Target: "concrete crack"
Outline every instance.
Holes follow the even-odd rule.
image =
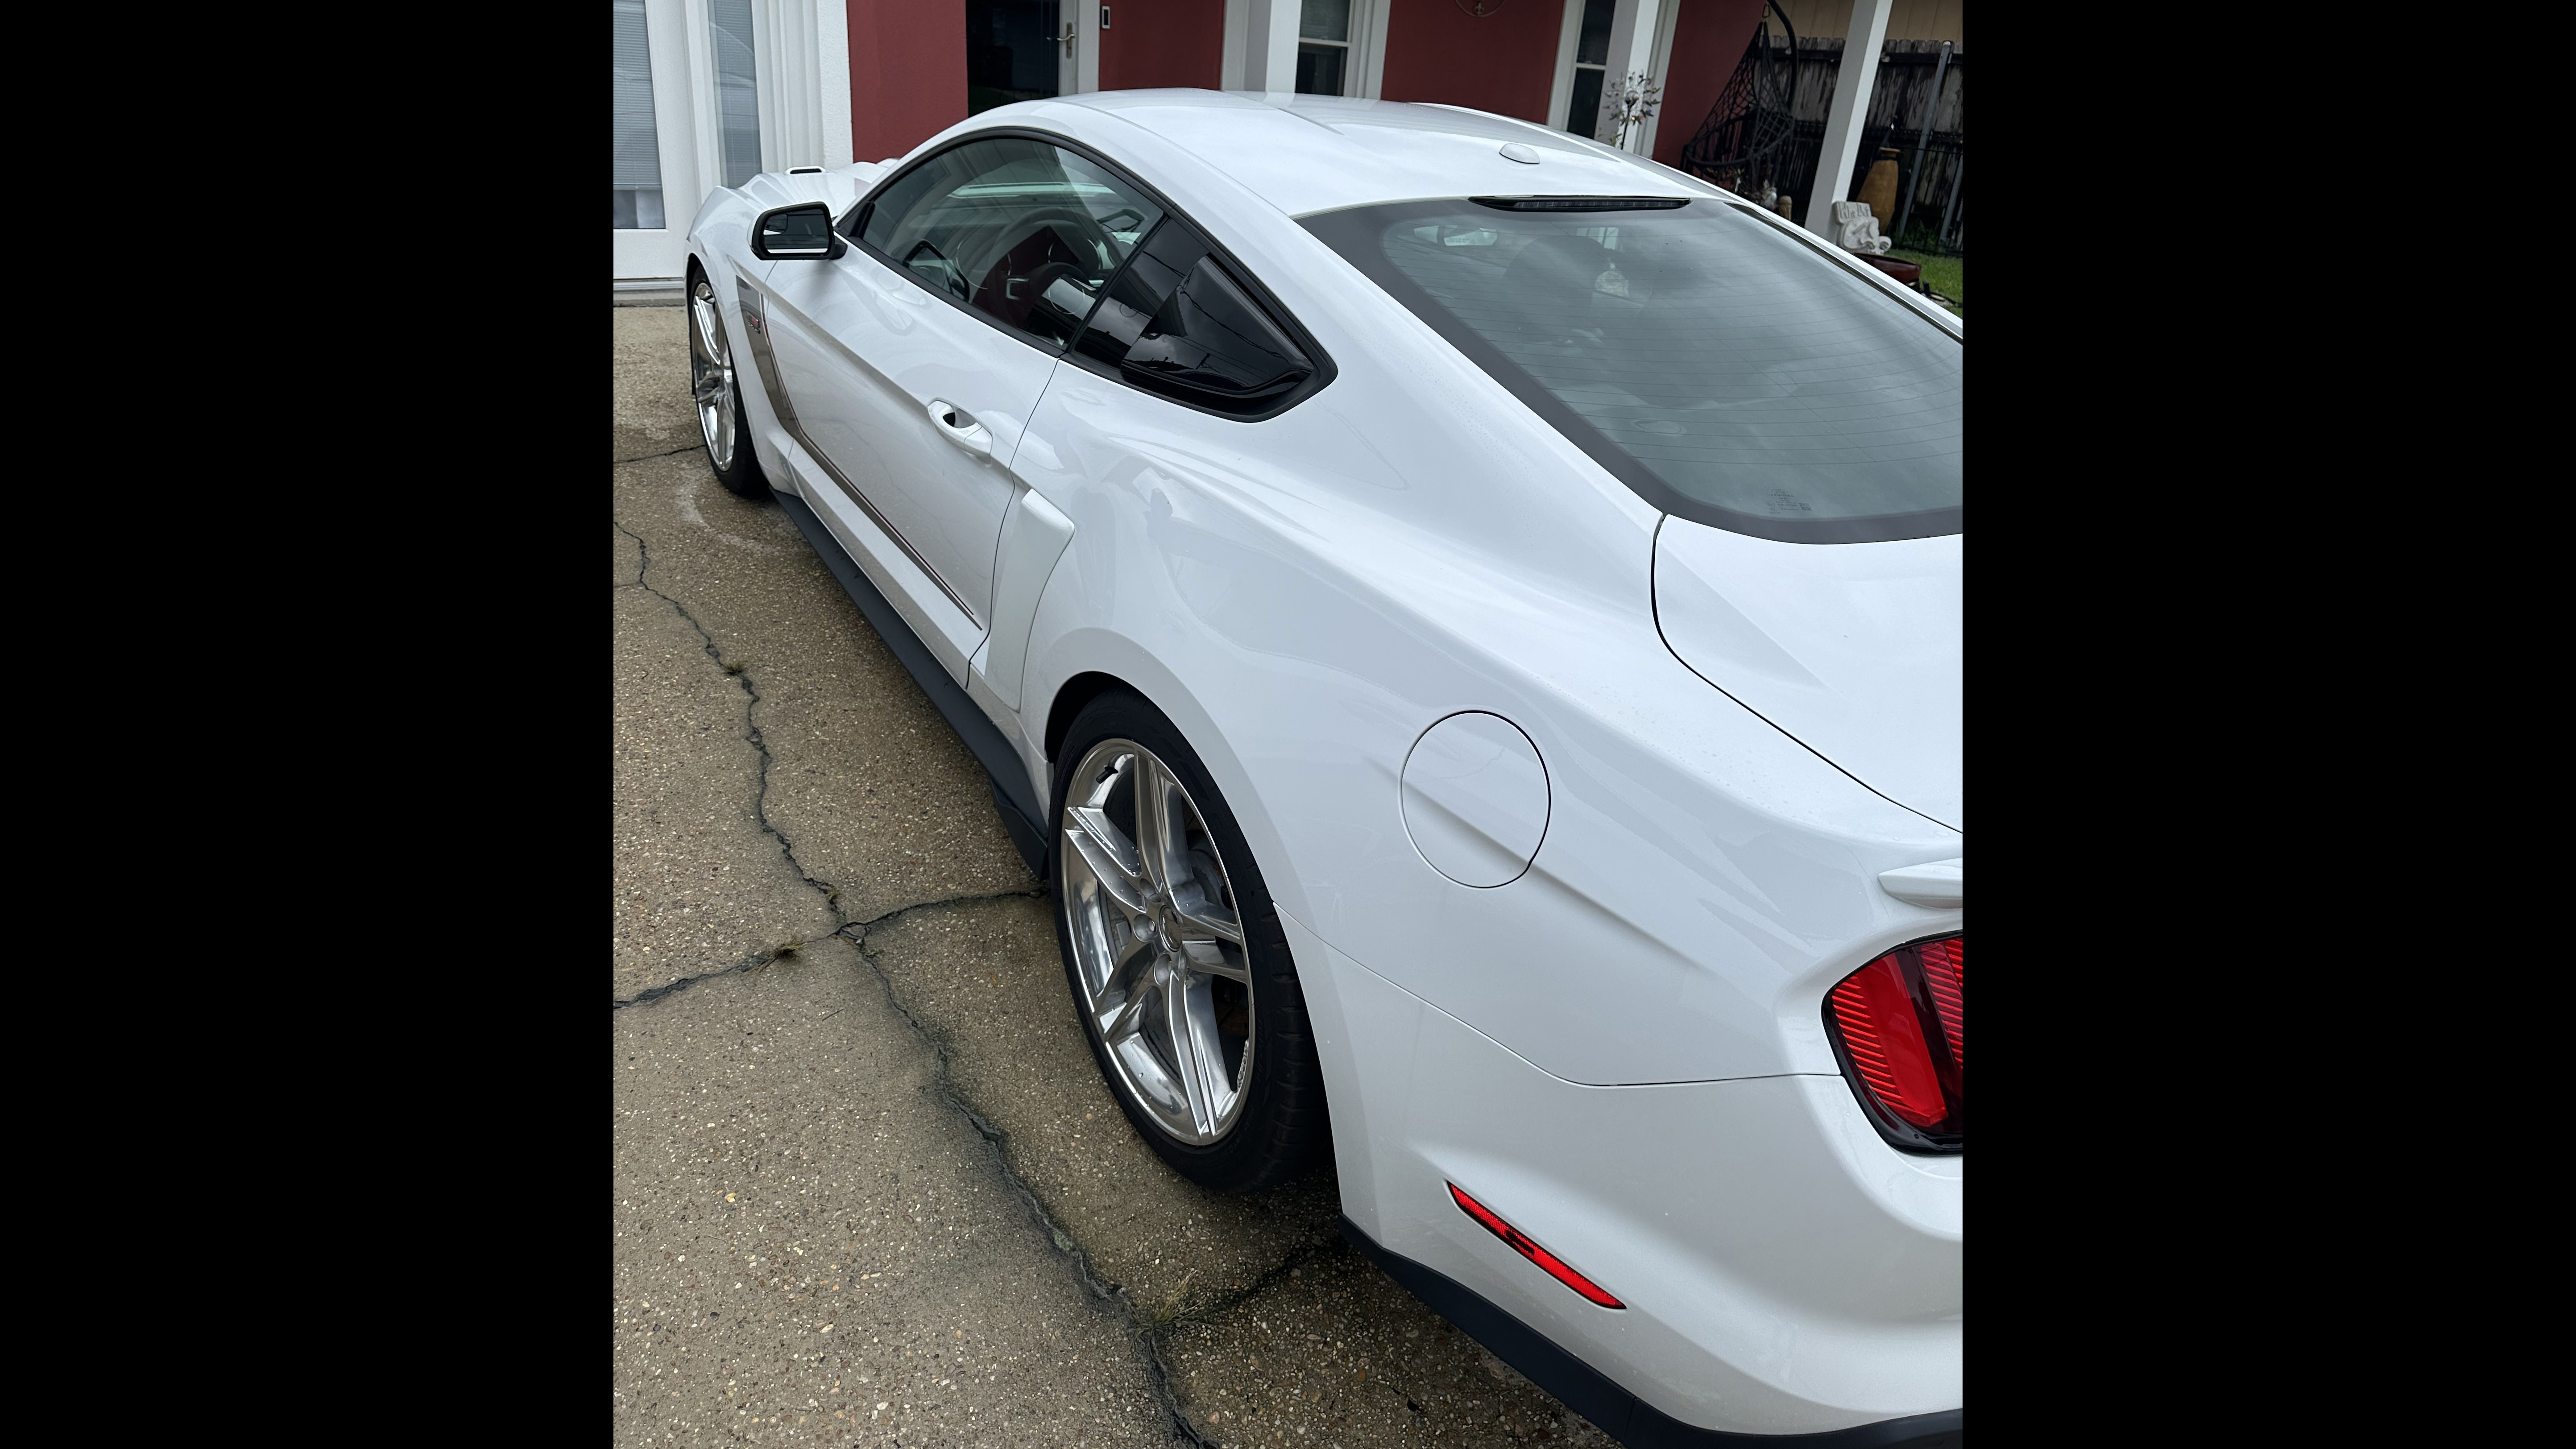
[[[1056,1219],[1026,1180],[1011,1166],[1003,1149],[1007,1134],[976,1111],[954,1090],[945,1043],[907,1009],[894,989],[892,976],[867,947],[864,930],[851,942],[879,980],[888,1003],[932,1052],[935,1065],[934,1089],[939,1100],[967,1120],[985,1142],[993,1172],[1021,1203],[1060,1256],[1068,1260],[1086,1289],[1120,1315],[1145,1360],[1153,1393],[1167,1417],[1169,1439],[1201,1449],[1221,1449],[1218,1441],[1203,1434],[1181,1409],[1158,1325],[1142,1316],[1124,1285],[1106,1281],[1095,1268],[1086,1250]],[[1045,894],[1043,889],[946,902],[927,902],[889,912],[869,924],[876,924],[930,905],[965,904],[974,899],[1002,899]]]
[[[692,444],[659,453],[653,453],[613,459],[612,467],[622,466],[633,462],[646,461],[697,451],[700,445]]]
[[[830,935],[847,939],[878,980],[889,1004],[933,1055],[936,1098],[967,1121],[985,1143],[991,1168],[1002,1184],[1022,1203],[1055,1251],[1072,1265],[1084,1287],[1122,1317],[1130,1339],[1141,1351],[1155,1398],[1166,1415],[1169,1439],[1201,1449],[1220,1449],[1219,1442],[1200,1431],[1181,1410],[1161,1331],[1179,1319],[1155,1321],[1141,1314],[1125,1287],[1102,1279],[1082,1246],[1060,1225],[1002,1152],[1006,1133],[975,1111],[954,1089],[946,1046],[899,999],[890,974],[866,945],[869,930],[919,910],[1046,895],[1047,887],[914,902],[856,922],[838,905],[840,888],[810,875],[796,857],[792,841],[765,814],[772,756],[754,714],[761,699],[750,667],[728,665],[709,630],[681,604],[646,581],[651,567],[650,543],[612,517],[613,526],[639,546],[637,586],[665,602],[700,635],[708,657],[740,684],[748,698],[744,719],[746,735],[760,762],[753,816],[803,883],[819,894],[837,924]],[[775,952],[759,952],[730,966],[672,982],[616,1002],[615,1009],[647,1004],[714,977],[758,969],[775,959]],[[1320,1240],[1300,1249],[1226,1303],[1234,1303],[1311,1255],[1322,1244]]]
[[[636,586],[662,600],[700,636],[705,653],[748,696],[744,718],[745,738],[755,751],[759,764],[753,807],[754,817],[761,831],[777,842],[783,859],[795,870],[801,882],[818,893],[835,922],[834,935],[853,924],[838,904],[839,886],[812,876],[796,857],[792,841],[766,814],[770,770],[774,759],[755,714],[761,698],[749,665],[727,662],[709,630],[677,600],[650,585],[648,578],[651,562],[650,544],[612,517],[612,526],[639,546],[639,565]],[[638,993],[637,1003],[654,993]]]

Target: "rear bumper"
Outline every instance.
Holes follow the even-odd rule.
[[[1963,1159],[1901,1154],[1881,1138],[1840,1076],[1798,1075],[1617,1087],[1583,1086],[1552,1076],[1327,944],[1282,912],[1301,974],[1318,981],[1307,992],[1327,1081],[1344,1214],[1392,1274],[1478,1336],[1499,1356],[1571,1403],[1589,1393],[1605,1429],[1624,1419],[1631,1442],[1905,1444],[1963,1432]],[[1461,1210],[1447,1191],[1452,1183],[1623,1305],[1600,1307],[1551,1277]]]
[[[1345,1215],[1340,1221],[1345,1238],[1393,1278],[1520,1373],[1631,1449],[1743,1449],[1747,1446],[1776,1446],[1780,1449],[1964,1449],[1963,1408],[1808,1434],[1739,1434],[1687,1425],[1649,1405],[1541,1334],[1454,1279],[1382,1247]]]

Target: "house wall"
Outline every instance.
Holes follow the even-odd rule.
[[[1652,160],[1678,167],[1680,153],[1714,105],[1742,59],[1760,18],[1766,13],[1765,0],[1680,0],[1664,86]]]
[[[1180,87],[1219,88],[1225,25],[1224,0],[1111,0],[1112,28],[1100,35],[1099,86],[1105,90]]]
[[[967,115],[964,0],[847,0],[853,157],[861,162],[896,157]]]
[[[1451,0],[1390,0],[1381,99],[1440,102],[1546,123],[1563,5],[1546,0],[1520,0],[1479,19]]]

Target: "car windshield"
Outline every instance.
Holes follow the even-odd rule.
[[[1457,200],[1361,207],[1300,218],[1304,224],[1641,496],[1668,512],[1735,532],[1826,544],[1923,537],[1962,531],[1963,346],[1951,332],[1767,221],[1712,200],[1664,210],[1518,212]]]

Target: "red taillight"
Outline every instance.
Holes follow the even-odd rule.
[[[1879,957],[1838,983],[1829,996],[1826,1018],[1860,1095],[1872,1106],[1883,1132],[1898,1145],[1917,1149],[1955,1150],[1963,1146],[1963,937],[1951,937],[1904,946]]]
[[[1448,1189],[1462,1210],[1520,1254],[1592,1302],[1610,1309],[1624,1309],[1624,1304],[1563,1263],[1454,1185],[1448,1184]]]

